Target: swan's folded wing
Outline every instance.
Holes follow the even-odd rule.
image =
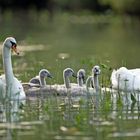
[[[20,81],[15,77],[14,78],[14,84],[13,89],[12,89],[14,94],[17,95],[15,94],[19,93],[19,96],[18,94],[17,99],[25,99],[26,98],[24,90],[22,85]],[[15,96],[14,98],[16,98]]]

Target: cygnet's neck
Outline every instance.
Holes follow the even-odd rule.
[[[67,89],[70,88],[71,88],[69,77],[64,74],[63,76],[64,80],[64,84]]]
[[[45,77],[41,76],[40,77],[40,86],[46,86],[46,82]]]
[[[96,74],[94,74],[94,79],[93,77],[94,82],[94,86],[96,91],[98,91],[100,87],[99,86],[99,82],[98,75]]]
[[[77,80],[77,82],[79,86],[83,86],[84,82],[82,78],[78,77]]]
[[[88,90],[89,87],[91,87],[91,81],[93,80],[93,76],[89,76],[86,81],[86,89]]]
[[[14,78],[12,66],[11,57],[11,50],[8,48],[4,46],[3,49],[3,62],[5,75],[6,81],[6,85],[10,85],[9,86],[13,84]]]

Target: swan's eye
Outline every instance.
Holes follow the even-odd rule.
[[[11,41],[9,42],[13,45],[11,46],[16,46],[16,43],[15,43]]]

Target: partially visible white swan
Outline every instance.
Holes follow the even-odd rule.
[[[111,93],[111,97],[114,103],[114,99],[116,102],[116,100],[118,96],[118,87],[114,88],[112,85],[112,88],[100,87],[99,82],[99,81],[98,77],[101,71],[99,66],[94,66],[92,70],[93,74],[93,76],[88,77],[87,82],[86,80],[86,85],[87,93],[91,93],[90,94],[92,93],[98,95],[100,94],[102,100],[104,97],[106,92],[107,94],[107,92]],[[132,103],[131,98],[131,94],[129,93],[127,93],[127,97],[125,93],[126,92],[122,92],[120,93],[122,96],[122,101],[124,105],[129,104],[131,104]],[[124,74],[121,78],[122,81],[123,77],[125,80],[125,78]],[[122,73],[126,71],[125,70],[123,67]],[[113,76],[115,76],[114,74]],[[120,82],[122,82],[121,80]]]
[[[36,84],[42,86],[40,87],[46,86],[46,82],[45,78],[48,78],[46,77],[51,78],[52,78],[52,76],[50,72],[46,69],[42,69],[39,71],[39,75],[37,75],[37,76],[32,78],[29,82],[30,83]]]
[[[0,93],[3,98],[8,97],[8,99],[24,99],[26,98],[25,93],[23,89],[22,85],[18,79],[14,77],[12,66],[11,57],[11,50],[13,50],[18,56],[19,54],[18,50],[17,52],[17,47],[16,43],[17,45],[15,38],[11,37],[10,37],[6,38],[6,39],[3,44],[3,53],[2,55],[3,59],[4,71],[5,75],[1,75],[0,78]]]
[[[128,97],[130,98],[132,97],[130,97],[132,93],[133,97],[134,96],[137,101],[140,101],[140,69],[130,69],[130,70],[125,67],[122,67],[117,70],[113,70],[111,77],[112,88],[116,90],[122,91],[127,93]]]
[[[127,68],[123,67],[122,67],[117,70],[113,70],[112,75],[111,73],[111,78],[112,88],[119,90],[126,91],[130,91],[128,92],[135,91],[140,91],[140,71],[137,69],[132,69],[128,70]]]

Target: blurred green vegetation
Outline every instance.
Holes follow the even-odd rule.
[[[110,5],[111,8],[117,12],[121,14],[125,14],[136,15],[140,15],[140,1],[138,0],[100,0],[100,2],[101,4]]]
[[[47,9],[52,17],[54,13],[58,11],[81,11],[86,10],[98,13],[100,12],[105,13],[109,11],[112,11],[121,14],[137,15],[138,17],[140,14],[140,1],[138,0],[29,0],[31,1],[27,0],[0,0],[0,11],[2,14],[5,10],[10,9],[14,11],[17,11],[17,9],[26,10],[32,9],[36,9],[38,11],[45,9],[45,10]]]

